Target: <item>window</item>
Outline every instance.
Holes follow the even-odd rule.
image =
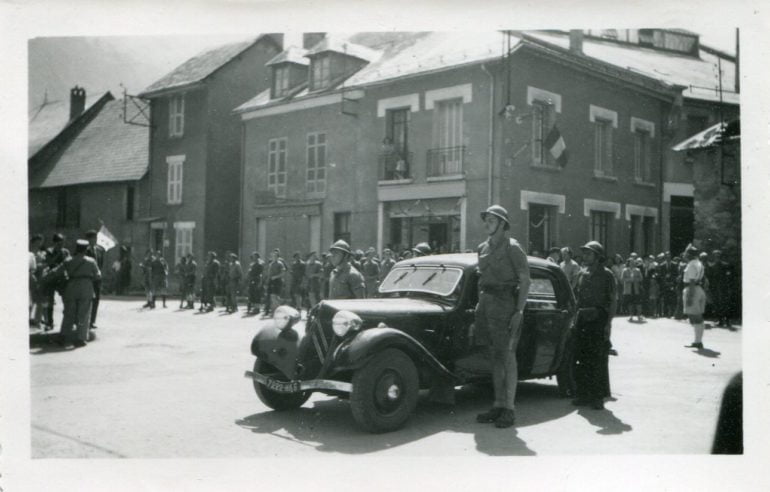
[[[350,212],[340,212],[334,214],[334,241],[341,239],[351,244],[350,222],[351,214]]]
[[[325,185],[326,181],[325,177],[326,165],[326,133],[311,133],[307,135],[307,145],[306,162],[307,166],[306,189],[308,193],[324,193],[326,190]]]
[[[629,248],[629,252],[636,252],[639,254],[644,254],[642,232],[642,221],[643,217],[639,215],[631,215],[630,220]]]
[[[595,175],[600,176],[612,176],[613,172],[613,167],[612,162],[613,158],[612,147],[612,136],[613,124],[611,120],[602,119],[597,117],[594,121],[594,167]]]
[[[591,211],[590,218],[591,222],[590,239],[598,241],[605,247],[605,251],[609,251],[610,225],[612,217],[612,212],[595,211]]]
[[[529,215],[529,221],[528,228],[529,234],[528,238],[529,240],[528,251],[533,254],[537,252],[542,254],[546,253],[549,248],[557,244],[556,231],[556,217],[557,207],[553,206],[531,203],[528,205]]]
[[[283,198],[286,196],[286,185],[287,175],[286,170],[287,142],[287,138],[278,138],[276,139],[270,139],[268,143],[268,190],[273,191],[276,197]]]
[[[434,147],[430,152],[428,175],[430,177],[461,174],[463,170],[463,156],[464,152],[463,141],[463,100],[460,98],[436,102],[434,133]]]
[[[637,128],[634,132],[634,177],[637,182],[643,182],[647,183],[651,181],[651,136],[649,131]]]
[[[135,185],[128,185],[126,189],[126,212],[125,214],[126,220],[130,221],[134,219],[135,199]]]
[[[273,69],[274,82],[273,89],[273,93],[274,97],[282,97],[286,95],[289,89],[289,66],[280,66]]]
[[[544,144],[554,120],[554,105],[544,101],[536,100],[532,102],[532,157],[534,165],[544,166],[553,165],[553,159],[549,158],[550,152],[546,149]]]
[[[386,136],[390,139],[394,146],[395,151],[404,156],[408,148],[408,143],[409,125],[411,112],[409,108],[395,109],[387,110],[386,115],[387,132]]]
[[[174,263],[176,264],[185,256],[193,251],[193,234],[195,226],[195,222],[179,222],[174,223],[175,233],[175,259]]]
[[[312,59],[312,88],[313,90],[325,88],[330,84],[330,63],[331,61],[329,56],[320,56]]]
[[[182,95],[171,96],[169,99],[169,137],[182,137],[184,130],[184,119],[185,101],[183,93]]]
[[[653,217],[645,216],[642,221],[643,247],[644,254],[652,254],[655,252],[654,241],[654,229],[655,218]]]
[[[168,168],[167,187],[167,204],[182,204],[183,165],[185,160],[185,156],[169,156],[167,159]]]

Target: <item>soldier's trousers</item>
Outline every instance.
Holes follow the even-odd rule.
[[[94,297],[91,304],[90,324],[95,325],[96,320],[99,306],[101,289],[102,281],[100,280],[93,281]]]
[[[521,322],[514,332],[511,326],[511,322],[516,306],[516,299],[510,296],[500,296],[481,292],[475,313],[475,328],[479,337],[486,340],[489,344],[495,398],[493,407],[513,409],[517,387],[518,375],[516,352],[521,331]],[[513,345],[509,346],[512,337]]]
[[[607,321],[604,316],[598,320],[580,323],[576,328],[575,376],[576,390],[576,396],[580,399],[591,401],[602,400],[605,396],[609,396],[609,373],[608,368],[609,344],[604,335],[604,327]]]
[[[68,342],[77,339],[84,342],[88,341],[90,326],[92,298],[88,297],[65,297],[63,319],[61,327],[61,335],[63,340]]]

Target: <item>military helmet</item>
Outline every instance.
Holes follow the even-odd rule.
[[[341,239],[336,241],[331,245],[329,249],[330,251],[337,250],[347,254],[352,254],[349,244],[345,241]]]
[[[506,223],[506,224],[511,225],[508,217],[508,213],[506,209],[499,205],[493,205],[489,207],[484,211],[480,214],[482,219],[484,221],[488,213],[495,216]]]
[[[432,250],[427,242],[421,242],[416,245],[412,250],[414,253],[421,255],[427,255],[431,254]]]
[[[582,246],[580,250],[588,250],[593,252],[600,258],[605,258],[605,252],[603,246],[597,241],[590,241]]]

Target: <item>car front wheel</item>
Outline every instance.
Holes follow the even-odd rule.
[[[366,365],[356,372],[353,378],[353,389],[349,399],[355,421],[366,430],[376,433],[392,431],[402,427],[416,407],[419,388],[418,374],[414,362],[403,352],[396,349],[386,349],[373,357]]]
[[[304,404],[310,396],[310,392],[306,391],[297,393],[280,393],[269,389],[254,379],[253,383],[256,394],[263,403],[272,409],[277,411],[288,410],[298,408]],[[267,376],[283,379],[275,368],[263,361],[256,360],[254,366],[254,372]]]

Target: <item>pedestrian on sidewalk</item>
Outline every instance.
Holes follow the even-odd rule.
[[[506,209],[498,205],[492,205],[481,213],[488,239],[478,246],[479,297],[475,312],[475,328],[480,338],[488,343],[492,365],[494,400],[491,410],[477,415],[477,423],[494,423],[497,428],[507,428],[515,424],[515,411],[514,407],[518,378],[518,370],[516,352],[521,332],[522,319],[530,283],[530,272],[526,255],[517,241],[510,236],[510,223]]]
[[[616,289],[617,285],[613,273],[604,266],[605,253],[602,245],[596,241],[591,241],[582,247],[585,268],[581,273],[577,286],[578,318],[576,323],[575,358],[575,370],[576,398],[572,403],[577,406],[587,405],[596,410],[604,409],[603,399],[610,395],[608,361],[609,351],[611,347],[610,338],[612,320],[615,314],[617,304]]]
[[[187,253],[187,259],[184,270],[184,276],[183,281],[185,282],[187,297],[186,296],[187,304],[186,309],[194,309],[196,287],[197,267],[197,263],[192,252]]]
[[[633,323],[635,314],[638,321],[642,322],[641,302],[643,278],[638,265],[639,261],[632,256],[627,261],[626,265],[621,274],[622,289],[623,297],[623,303],[630,315],[629,321]]]
[[[179,284],[180,292],[180,304],[179,309],[184,309],[184,305],[188,295],[186,279],[186,266],[187,258],[184,256],[182,256],[177,264],[175,268],[175,272],[177,276]]]
[[[75,256],[65,261],[64,266],[68,278],[65,289],[64,298],[64,314],[61,329],[61,339],[60,344],[64,346],[72,344],[77,347],[82,347],[86,345],[90,338],[91,303],[95,295],[94,282],[101,279],[101,273],[95,260],[87,255],[87,250],[89,246],[89,241],[81,239],[76,242]],[[73,328],[76,329],[73,337]]]
[[[694,331],[694,341],[686,348],[692,348],[703,349],[703,345],[702,340],[705,327],[704,324],[703,314],[705,310],[706,295],[703,286],[705,269],[699,258],[699,250],[690,244],[685,251],[685,256],[688,261],[683,273],[683,280],[684,286],[682,294],[683,302],[683,312],[689,319]]]
[[[153,309],[154,305],[153,301],[154,297],[152,279],[152,263],[154,259],[154,254],[152,250],[148,249],[143,260],[140,264],[143,276],[143,285],[147,302],[143,306],[143,308],[149,308]]]
[[[162,307],[166,308],[166,301],[168,293],[168,280],[169,268],[161,250],[157,250],[154,255],[151,264],[152,288],[152,303],[151,307],[155,309],[157,296],[160,296],[162,300]]]
[[[261,297],[263,280],[262,279],[264,267],[264,262],[260,257],[259,253],[255,251],[251,254],[251,260],[247,274],[248,284],[248,292],[247,313],[251,314],[253,310],[259,311],[259,305],[262,301]]]
[[[215,293],[221,267],[215,251],[208,251],[207,260],[204,271],[204,276],[202,280],[202,292],[200,310],[202,312],[211,312],[215,307]]]

